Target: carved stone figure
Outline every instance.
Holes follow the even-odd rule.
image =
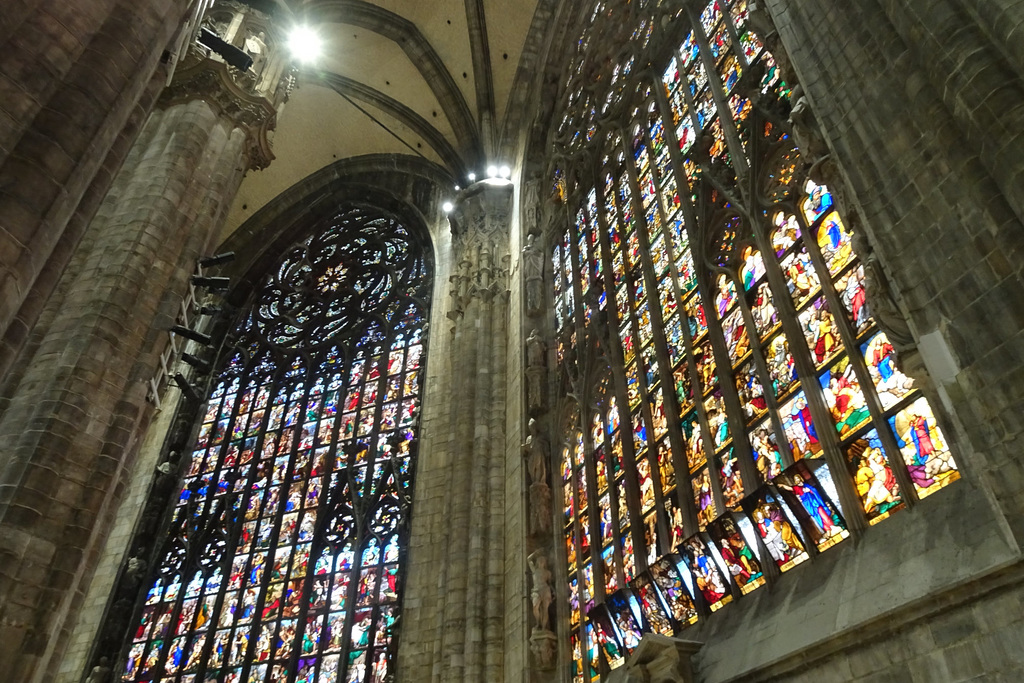
[[[530,243],[529,237],[534,237],[540,233],[541,206],[539,196],[540,179],[531,179],[525,183],[524,190],[522,207],[523,213],[523,224],[528,238],[526,243]]]
[[[246,39],[244,45],[245,52],[252,58],[253,62],[250,68],[257,76],[261,73],[267,57],[267,45],[265,41],[266,35],[263,31],[256,33],[250,33]]]
[[[530,485],[530,528],[533,533],[544,533],[551,530],[551,500],[552,496],[550,487],[545,483],[536,482]]]
[[[531,418],[528,423],[529,434],[523,446],[523,454],[527,461],[527,468],[531,481],[535,483],[547,483],[547,462],[548,454],[547,441],[541,432],[536,418]]]
[[[829,155],[829,150],[821,134],[818,123],[811,109],[810,104],[799,83],[793,89],[791,100],[794,104],[790,112],[789,122],[792,127],[794,139],[804,158],[810,164],[814,164]]]
[[[539,414],[543,409],[543,385],[545,378],[545,344],[538,330],[534,329],[526,339],[526,355],[527,365],[526,369],[527,403],[528,412],[532,415]]]
[[[537,316],[542,313],[544,297],[543,286],[543,254],[537,242],[535,234],[528,234],[522,253],[526,295],[526,313],[531,316]]]
[[[865,289],[870,309],[878,325],[886,334],[898,354],[915,348],[916,344],[909,326],[896,301],[876,255],[862,231],[856,229],[853,233],[854,250],[861,258],[864,269]]]
[[[553,602],[552,573],[548,566],[548,559],[543,550],[538,550],[528,556],[528,565],[531,571],[532,583],[531,595],[533,616],[535,620],[536,629],[550,631],[550,607]]]
[[[93,667],[85,683],[110,683],[112,671],[107,657],[101,657],[97,666]]]

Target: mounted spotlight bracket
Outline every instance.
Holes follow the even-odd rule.
[[[239,48],[227,42],[211,31],[205,28],[201,28],[198,38],[198,42],[223,58],[226,63],[244,72],[248,71],[253,63],[252,57]]]
[[[181,357],[182,361],[193,367],[200,372],[204,374],[209,374],[212,368],[209,363],[202,359],[189,353],[183,353]]]
[[[230,278],[224,277],[213,277],[197,275],[192,275],[191,280],[193,285],[206,288],[212,291],[224,291],[230,288]]]
[[[198,404],[202,401],[199,395],[182,373],[175,373],[173,376],[174,383],[178,386],[186,400],[194,404]]]
[[[220,315],[224,310],[222,307],[213,305],[204,305],[200,307],[200,314],[204,315],[215,316]]]
[[[174,325],[170,331],[177,335],[181,336],[206,346],[211,345],[211,337],[207,335],[188,328],[181,325]]]
[[[226,252],[203,258],[199,260],[199,265],[205,268],[215,267],[234,260],[236,256],[235,252]]]

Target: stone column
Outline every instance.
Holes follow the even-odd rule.
[[[42,318],[47,326],[11,394],[11,402],[0,418],[0,443],[4,443],[0,472],[0,658],[11,681],[37,682],[53,680],[127,484],[133,473],[134,456],[152,413],[145,394],[197,258],[210,250],[246,170],[270,163],[267,135],[275,120],[275,104],[252,93],[223,62],[195,53],[180,66],[178,76],[147,123],[88,229]]]
[[[51,258],[61,259],[60,270],[67,263],[66,248],[54,254],[70,223],[87,223],[96,209],[94,182],[99,184],[101,197],[129,149],[117,141],[141,103],[148,111],[154,102],[144,96],[155,74],[159,78],[161,55],[171,42],[191,2],[187,0],[17,0],[5,2],[0,17],[0,334],[5,332]],[[21,310],[21,317],[35,318],[32,310]]]
[[[453,682],[503,681],[505,631],[505,501],[507,445],[505,437],[509,319],[509,274],[512,185],[483,182],[462,190],[449,217],[452,233],[451,288],[448,302],[449,330],[435,330],[434,335],[448,334],[449,357],[439,379],[450,387],[447,416],[437,423],[431,451],[423,455],[434,464],[432,472],[422,471],[417,490],[435,479],[443,495],[418,497],[414,514],[414,533],[399,672],[400,679]],[[428,548],[416,544],[417,520],[438,519],[439,523],[428,532],[421,524],[418,532],[432,534]]]

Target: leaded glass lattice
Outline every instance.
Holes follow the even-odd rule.
[[[813,557],[959,478],[956,464],[926,399],[896,364],[893,346],[872,318],[865,292],[865,266],[854,251],[854,236],[827,186],[814,181],[793,139],[789,118],[792,91],[757,32],[746,0],[712,0],[695,12],[674,3],[638,0],[631,3],[593,3],[565,78],[563,118],[554,141],[559,157],[555,196],[566,208],[565,228],[554,250],[554,297],[559,354],[574,413],[563,429],[562,456],[572,681],[588,682],[621,665],[645,630],[674,635]],[[590,374],[579,364],[594,349],[606,349],[610,367]],[[649,62],[660,72],[632,72],[632,64]],[[622,46],[612,59],[601,46]]]
[[[212,384],[157,566],[118,675],[124,682],[197,683],[317,682],[382,683],[389,679],[396,643],[425,343],[431,273],[424,244],[397,218],[371,207],[347,206],[286,252],[266,279],[233,335],[237,340]]]

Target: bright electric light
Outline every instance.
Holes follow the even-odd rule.
[[[502,166],[499,171],[501,177],[506,179],[510,178],[511,172],[510,168],[507,166]]]
[[[474,173],[469,173],[468,176],[468,180],[472,182],[476,180],[476,174]]]
[[[318,58],[322,50],[322,40],[316,31],[308,26],[296,26],[292,31],[288,39],[288,48],[293,58],[298,61],[307,63],[314,61]]]
[[[445,202],[442,207],[445,213],[449,213],[453,210],[454,206],[451,202]]]
[[[460,186],[457,185],[453,188],[457,191],[459,191],[461,189]]]
[[[489,166],[487,169],[487,174],[489,178],[493,178],[498,176],[498,170],[496,166]]]

